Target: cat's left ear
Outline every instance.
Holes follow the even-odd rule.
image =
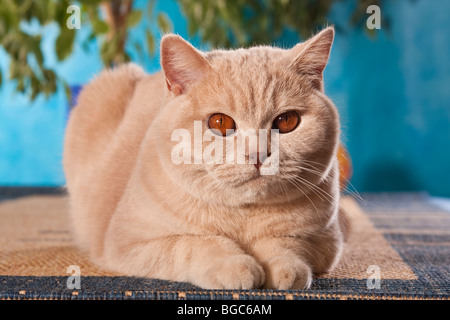
[[[335,33],[333,27],[328,27],[316,35],[304,42],[297,45],[288,51],[291,60],[290,67],[294,68],[299,73],[308,77],[314,87],[322,89],[323,72],[328,61]]]
[[[210,64],[204,56],[203,53],[194,48],[191,44],[179,36],[172,34],[168,34],[163,37],[161,41],[161,65],[166,78],[167,87],[172,94],[177,96],[186,92],[194,84],[204,78],[211,69]]]

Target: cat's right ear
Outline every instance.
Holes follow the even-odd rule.
[[[166,78],[166,83],[169,90],[173,95],[177,96],[184,93],[195,83],[205,77],[211,68],[209,63],[202,53],[196,49],[189,43],[179,36],[172,34],[164,35],[161,41],[161,66]]]
[[[293,68],[299,73],[303,75],[310,80],[311,84],[315,87],[323,89],[323,71],[328,61],[335,33],[333,27],[328,27],[316,35],[304,42],[287,51],[291,60],[290,68]]]

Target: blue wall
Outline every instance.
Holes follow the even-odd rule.
[[[349,149],[353,160],[354,172],[352,183],[359,192],[370,191],[385,191],[424,190],[439,196],[450,196],[450,32],[450,19],[446,16],[450,10],[450,1],[438,0],[387,1],[380,10],[393,18],[389,33],[384,26],[372,39],[362,30],[348,29],[337,33],[329,65],[325,71],[326,90],[338,107],[342,118],[343,130],[342,139]],[[61,166],[62,147],[67,105],[62,88],[48,100],[41,97],[31,104],[25,97],[13,92],[13,84],[5,81],[0,91],[0,185],[64,185],[64,177]],[[81,42],[88,34],[88,27],[84,26],[78,38],[75,53],[65,63],[58,63],[52,49],[58,30],[53,25],[45,28],[45,40],[43,47],[46,52],[46,64],[56,66],[56,71],[72,85],[84,84],[102,69],[97,43],[90,44],[88,53],[81,48]],[[157,9],[167,12],[174,23],[174,31],[188,39],[186,22],[174,0],[158,1]],[[338,3],[330,16],[330,20],[346,24],[353,2]],[[159,58],[149,56],[139,61],[148,72],[159,70]],[[8,59],[0,48],[0,65],[4,75],[8,69]],[[297,36],[287,32],[280,42],[287,45],[293,45]],[[134,39],[144,39],[143,26],[137,26],[130,36]],[[138,6],[145,7],[146,0],[137,1]],[[196,46],[202,46],[198,39],[191,39]],[[134,52],[131,56],[137,59],[138,55]]]
[[[450,34],[445,30],[450,30],[450,1],[419,1],[388,1],[382,9],[382,13],[388,13],[393,19],[390,33],[382,32],[377,33],[377,38],[372,40],[360,32],[351,32],[343,36],[338,35],[328,71],[328,92],[341,108],[345,133],[343,138],[349,148],[353,159],[355,173],[352,182],[358,190],[367,191],[392,190],[425,190],[434,195],[450,196]]]

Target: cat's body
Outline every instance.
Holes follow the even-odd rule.
[[[339,141],[339,127],[337,111],[323,93],[321,78],[331,45],[333,33],[330,27],[311,40],[290,50],[262,47],[247,50],[199,52],[177,36],[165,36],[161,45],[163,72],[148,76],[136,65],[128,65],[103,73],[83,90],[69,120],[65,145],[64,164],[71,201],[71,216],[79,243],[90,252],[92,260],[101,266],[124,274],[190,282],[205,288],[253,288],[262,286],[279,289],[304,288],[310,286],[312,275],[326,272],[335,265],[342,250],[346,229],[346,220],[339,208],[339,181],[336,154]],[[207,117],[218,112],[233,117],[237,129],[270,129],[275,116],[293,108],[302,116],[298,128],[279,137],[280,154],[278,174],[268,176],[260,175],[260,168],[252,164],[174,164],[171,158],[172,134],[175,129],[184,128],[192,132],[195,120],[203,122],[203,131],[207,130]]]

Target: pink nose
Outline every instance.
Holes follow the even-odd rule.
[[[267,156],[263,153],[258,152],[254,152],[249,155],[249,163],[254,165],[255,166],[258,171],[262,165],[262,163],[265,159]]]

